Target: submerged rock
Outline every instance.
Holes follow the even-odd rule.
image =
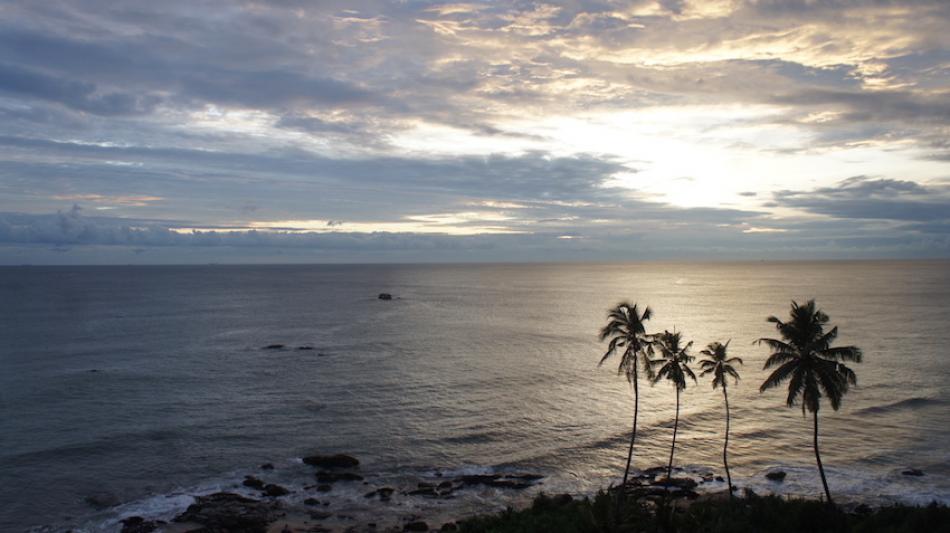
[[[314,347],[310,346],[298,346],[296,349],[296,350],[301,351],[309,351],[314,350]]]
[[[274,469],[274,465],[271,463],[267,463],[260,465],[260,467],[259,468],[263,470],[272,470]]]
[[[517,489],[523,489],[528,488],[534,485],[536,481],[543,479],[544,475],[534,474],[477,474],[473,475],[465,475],[455,479],[460,485],[464,486],[485,485],[498,488]]]
[[[389,500],[396,489],[389,487],[382,487],[364,495],[365,498],[371,498],[379,496],[380,500],[385,501]]]
[[[271,344],[263,347],[263,349],[268,350],[280,350],[285,348],[285,344]]]
[[[781,482],[784,480],[787,474],[783,471],[779,470],[778,471],[774,471],[766,473],[765,476],[768,479],[772,481]]]
[[[389,293],[381,293],[377,296],[379,300],[392,300],[393,298],[391,294]]]
[[[186,511],[175,518],[175,522],[200,524],[210,531],[226,531],[236,533],[266,533],[269,524],[280,517],[279,504],[259,501],[231,493],[215,493],[210,495],[196,497],[196,502],[188,507]]]
[[[349,455],[343,454],[336,454],[332,455],[315,455],[304,457],[303,462],[308,465],[326,468],[352,468],[359,465],[359,461],[355,458]]]
[[[118,497],[114,494],[106,492],[86,496],[83,501],[90,506],[98,510],[103,510],[118,505],[120,502]]]
[[[364,480],[363,476],[350,472],[333,472],[321,471],[316,474],[317,481],[320,483],[333,483],[339,481],[362,481]]]
[[[922,470],[915,468],[909,468],[911,469],[904,470],[901,475],[910,476],[916,476],[914,477],[924,476],[924,472]]]

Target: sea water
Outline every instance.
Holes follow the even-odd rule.
[[[196,495],[225,490],[254,494],[239,483],[249,473],[293,489],[284,504],[293,507],[307,497],[314,470],[299,461],[307,454],[341,452],[358,456],[366,483],[338,483],[331,492],[317,495],[336,513],[457,517],[522,504],[538,491],[588,494],[619,481],[625,461],[633,408],[630,385],[615,372],[614,360],[598,368],[605,346],[596,339],[609,307],[624,300],[655,310],[647,331],[680,330],[696,352],[712,341],[730,341],[729,354],[743,358],[742,381],[729,387],[732,422],[730,461],[734,483],[757,491],[816,497],[822,492],[812,448],[812,419],[785,405],[785,390],[759,392],[767,350],[752,341],[777,334],[766,316],[787,317],[791,300],[815,299],[840,329],[839,343],[859,345],[865,362],[853,365],[859,381],[837,412],[824,403],[820,412],[822,457],[835,499],[872,503],[950,501],[950,262],[650,263],[608,264],[88,267],[16,267],[0,271],[0,530],[117,530],[120,518],[134,514],[168,520],[186,508]],[[720,476],[724,415],[722,394],[703,377],[683,393],[675,463]],[[640,432],[633,465],[639,469],[665,464],[669,454],[675,395],[669,383],[641,384]],[[460,490],[452,500],[435,500],[401,494],[419,481],[495,471],[544,474],[541,484],[525,491],[485,487]],[[386,484],[398,490],[388,504],[362,498],[367,491]],[[783,483],[765,480],[764,474],[777,468],[789,473]],[[909,467],[923,470],[924,476],[902,475]],[[722,490],[724,484],[713,481],[702,490]],[[380,292],[392,293],[391,302],[376,298]]]

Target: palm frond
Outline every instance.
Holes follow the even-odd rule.
[[[797,361],[793,360],[783,364],[773,371],[760,386],[760,392],[764,392],[769,389],[777,387],[794,373],[798,367]]]

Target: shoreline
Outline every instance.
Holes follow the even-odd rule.
[[[301,458],[300,463],[311,470],[316,482],[302,485],[279,485],[270,474],[275,468],[270,464],[261,465],[255,473],[246,475],[243,482],[219,487],[213,491],[178,495],[178,507],[159,513],[133,513],[129,503],[110,509],[115,515],[91,527],[97,530],[148,533],[154,531],[180,533],[202,527],[274,533],[303,533],[454,530],[461,522],[485,520],[506,509],[516,509],[516,513],[530,512],[540,500],[575,505],[590,505],[604,494],[616,494],[617,486],[602,487],[592,492],[563,493],[545,490],[546,475],[527,472],[497,472],[489,474],[455,473],[435,471],[431,477],[415,477],[394,486],[379,483],[380,477],[360,469],[358,460],[351,456],[338,454]],[[634,471],[626,490],[627,498],[656,507],[669,496],[679,510],[698,504],[715,504],[729,501],[722,479],[712,468],[674,467],[673,483],[665,483],[665,465]],[[737,491],[737,500],[766,497],[788,502],[820,502],[817,498],[792,495],[759,495],[747,488]],[[846,512],[865,511],[889,507],[845,500],[840,508]],[[344,491],[352,499],[357,492],[365,505],[358,509],[344,500],[332,498]],[[894,503],[909,508],[913,506]]]

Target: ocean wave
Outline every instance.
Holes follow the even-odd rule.
[[[947,401],[933,398],[917,397],[913,397],[881,405],[864,408],[856,411],[855,414],[862,415],[879,414],[891,412],[899,410],[910,409],[917,409],[925,407],[946,405]]]

